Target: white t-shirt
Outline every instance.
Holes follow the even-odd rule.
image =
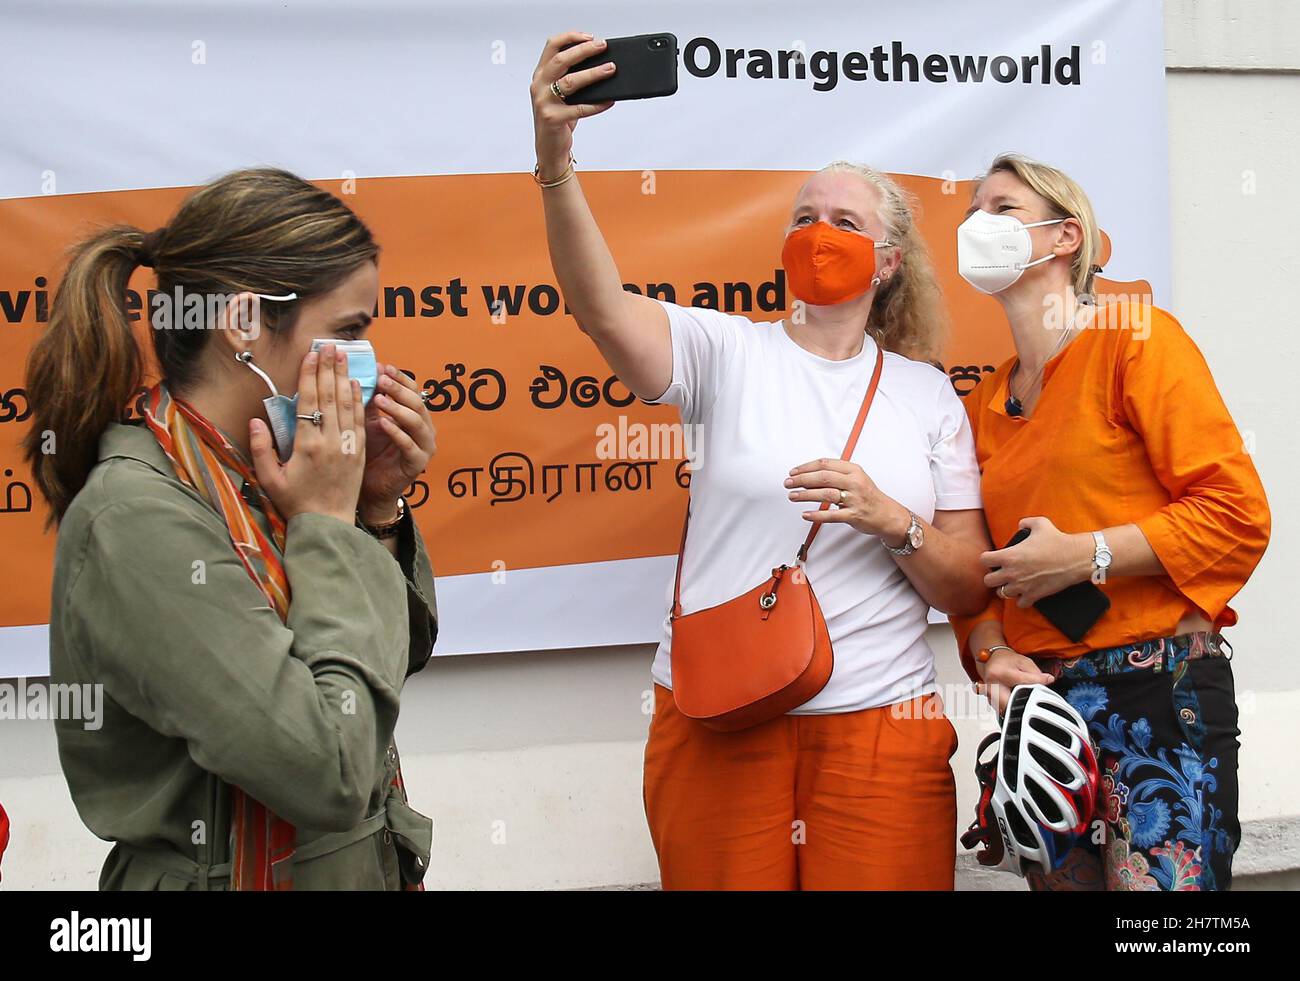
[[[675,404],[692,432],[691,518],[682,575],[681,603],[686,614],[726,601],[765,581],[777,565],[791,564],[811,525],[799,515],[819,505],[790,501],[783,483],[792,468],[820,457],[840,457],[874,369],[877,346],[868,334],[860,353],[844,361],[827,360],[798,346],[780,323],[756,323],[737,315],[661,301],[670,320],[673,354],[672,383],[656,403]],[[925,639],[928,607],[879,540],[845,524],[827,523],[812,544],[805,567],[825,617],[834,651],[834,671],[825,689],[791,714],[840,713],[891,704],[935,690],[934,656]],[[967,415],[946,374],[930,366],[886,351],[879,388],[851,459],[889,496],[929,522],[937,511],[981,508],[979,474]],[[651,671],[655,681],[670,688],[671,626],[665,614],[663,636]],[[666,607],[671,608],[672,582],[668,584]]]

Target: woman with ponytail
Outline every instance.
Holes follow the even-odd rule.
[[[401,496],[435,451],[433,426],[413,381],[391,365],[377,364],[365,336],[378,288],[377,248],[367,227],[339,199],[282,170],[236,171],[193,193],[165,228],[149,233],[123,226],[106,229],[77,246],[27,370],[33,418],[26,456],[58,528],[51,619],[51,681],[103,686],[103,725],[91,731],[72,719],[57,722],[58,749],[72,798],[89,829],[114,844],[100,875],[103,889],[418,889],[428,860],[432,824],[408,806],[393,739],[403,679],[426,664],[437,629],[430,561]],[[127,283],[137,266],[153,267],[160,287],[145,313],[160,380],[141,398],[143,420],[123,422],[147,368],[126,308]]]
[[[956,802],[950,759],[957,741],[937,693],[934,656],[925,638],[928,607],[973,614],[988,601],[978,556],[988,546],[969,424],[947,375],[924,362],[937,356],[944,322],[933,273],[906,197],[895,183],[875,170],[839,161],[810,176],[793,200],[782,258],[794,302],[790,319],[768,324],[628,293],[575,175],[571,150],[576,120],[609,107],[565,103],[570,95],[602,74],[601,68],[570,71],[577,62],[603,49],[603,42],[572,31],[549,40],[531,83],[540,189],[553,267],[575,319],[626,385],[645,401],[675,405],[705,452],[692,462],[689,523],[680,570],[680,603],[665,603],[664,634],[652,668],[655,702],[643,766],[646,810],[665,888],[764,889],[952,889],[955,876]],[[834,670],[819,693],[789,712],[737,731],[719,731],[684,713],[673,690],[674,620],[719,606],[762,584],[814,526],[822,529],[801,563],[815,588],[834,653]],[[840,459],[875,377],[875,395],[848,460]],[[711,663],[726,663],[729,637],[696,654]]]

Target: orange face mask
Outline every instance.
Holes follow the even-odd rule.
[[[836,304],[858,296],[870,289],[875,272],[875,243],[871,238],[835,227],[822,220],[797,229],[786,237],[782,252],[782,261],[792,293],[804,302],[819,306]]]

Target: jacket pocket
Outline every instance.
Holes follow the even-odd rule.
[[[398,858],[399,869],[403,884],[407,886],[417,886],[422,883],[430,862],[433,833],[433,820],[416,811],[394,794],[388,800],[386,806],[386,829],[391,834]]]

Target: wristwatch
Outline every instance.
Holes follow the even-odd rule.
[[[923,546],[924,540],[924,532],[918,516],[909,511],[910,523],[905,534],[904,544],[900,547],[894,547],[890,545],[881,538],[881,544],[892,554],[902,556],[911,555]]]
[[[361,521],[358,514],[357,521],[358,526],[376,538],[381,539],[392,537],[398,534],[400,530],[407,513],[406,503],[403,497],[399,497],[397,503],[398,514],[394,519],[381,525],[368,525]]]
[[[1101,531],[1094,531],[1092,534],[1095,545],[1093,561],[1093,582],[1105,582],[1106,573],[1113,561],[1113,556]]]

